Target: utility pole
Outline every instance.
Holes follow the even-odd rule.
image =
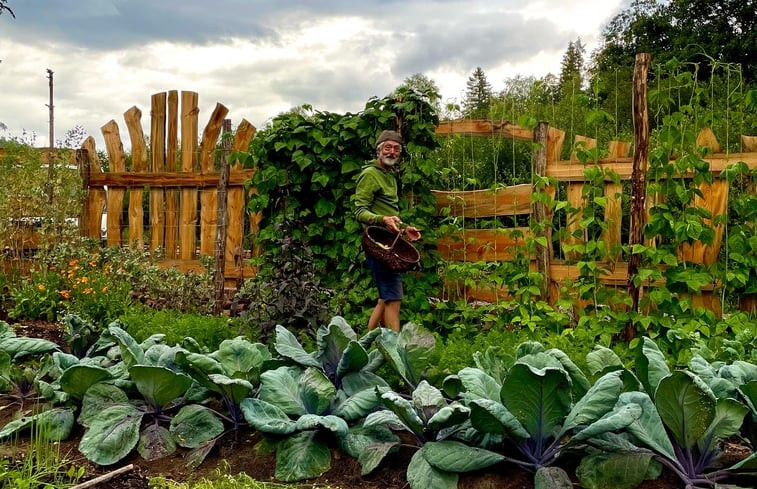
[[[47,106],[49,109],[49,141],[48,164],[48,177],[47,188],[48,202],[51,206],[53,202],[54,160],[54,116],[53,93],[53,71],[48,68],[47,71],[49,82],[49,103]]]

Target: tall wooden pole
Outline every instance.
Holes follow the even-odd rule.
[[[217,217],[215,251],[216,270],[215,271],[214,282],[216,295],[215,297],[214,314],[220,315],[223,310],[224,302],[225,272],[225,262],[228,218],[227,205],[228,185],[230,170],[228,162],[228,153],[231,148],[231,138],[227,137],[222,137],[223,154],[222,152],[220,175],[218,186],[217,201]],[[222,132],[224,135],[231,132],[231,119],[224,119]]]
[[[629,249],[643,242],[642,234],[645,216],[646,176],[648,165],[649,127],[647,101],[647,78],[651,57],[648,53],[640,53],[636,55],[633,79],[633,109],[634,139],[635,143],[631,179],[631,202],[629,240]],[[628,293],[632,300],[632,311],[638,311],[640,287],[634,283],[641,263],[641,255],[632,253],[629,258],[628,269]],[[633,324],[628,323],[625,332],[626,340],[630,341],[635,335],[635,328]]]
[[[537,270],[543,277],[540,289],[542,299],[549,300],[549,294],[551,278],[550,273],[550,261],[552,254],[551,237],[547,220],[547,207],[545,203],[538,200],[532,203],[532,214],[536,224],[536,237],[545,244],[536,242],[536,255]],[[534,130],[533,139],[535,146],[532,163],[534,177],[545,177],[547,165],[548,123],[541,121]],[[533,186],[533,193],[541,193],[545,191],[545,185],[535,182]]]
[[[49,109],[49,141],[48,164],[48,179],[46,187],[48,199],[48,204],[52,204],[54,191],[53,187],[54,177],[54,117],[53,92],[53,71],[47,68],[47,72],[49,81],[49,104],[47,105]]]

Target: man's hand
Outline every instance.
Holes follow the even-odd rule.
[[[403,226],[404,224],[398,216],[383,216],[382,221],[387,228],[393,232],[398,233],[402,232],[400,226]],[[420,239],[421,235],[420,230],[413,226],[406,226],[404,230],[407,236],[410,241],[416,241]]]
[[[383,224],[390,230],[396,233],[400,233],[400,229],[399,227],[402,223],[401,219],[397,216],[383,216],[382,219]]]
[[[405,232],[407,235],[409,240],[412,241],[416,241],[420,239],[421,237],[421,231],[416,228],[412,226],[407,226],[405,230]]]

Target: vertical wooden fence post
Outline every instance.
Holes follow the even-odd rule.
[[[215,291],[215,296],[214,315],[220,315],[223,310],[224,300],[225,272],[225,250],[227,234],[227,201],[229,174],[228,153],[231,146],[231,139],[223,136],[231,132],[231,119],[223,119],[222,140],[223,152],[221,156],[221,161],[220,176],[217,191],[217,218],[215,248],[215,258],[216,266],[214,279]]]
[[[633,79],[633,106],[634,148],[631,181],[631,202],[629,240],[629,249],[633,249],[634,245],[642,243],[642,233],[645,215],[646,175],[648,164],[649,127],[647,101],[647,78],[651,57],[648,53],[640,53],[636,55]],[[641,254],[631,253],[628,264],[628,293],[632,300],[632,311],[638,311],[639,299],[639,287],[634,283],[641,261]],[[635,337],[635,328],[633,323],[626,324],[625,335],[627,342]]]
[[[532,214],[536,224],[536,238],[547,242],[543,244],[537,241],[536,248],[537,271],[542,274],[543,280],[540,288],[543,299],[548,300],[551,279],[550,274],[550,262],[552,251],[551,238],[547,221],[547,205],[543,202],[537,200],[532,203]],[[533,153],[533,167],[534,177],[545,177],[547,164],[548,123],[541,121],[534,130],[533,140],[536,144]],[[543,184],[534,181],[532,193],[543,193],[545,189]]]

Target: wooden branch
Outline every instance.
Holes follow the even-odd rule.
[[[132,471],[136,467],[132,464],[122,467],[97,477],[74,486],[70,489],[87,489],[98,485],[114,478],[125,473]]]

